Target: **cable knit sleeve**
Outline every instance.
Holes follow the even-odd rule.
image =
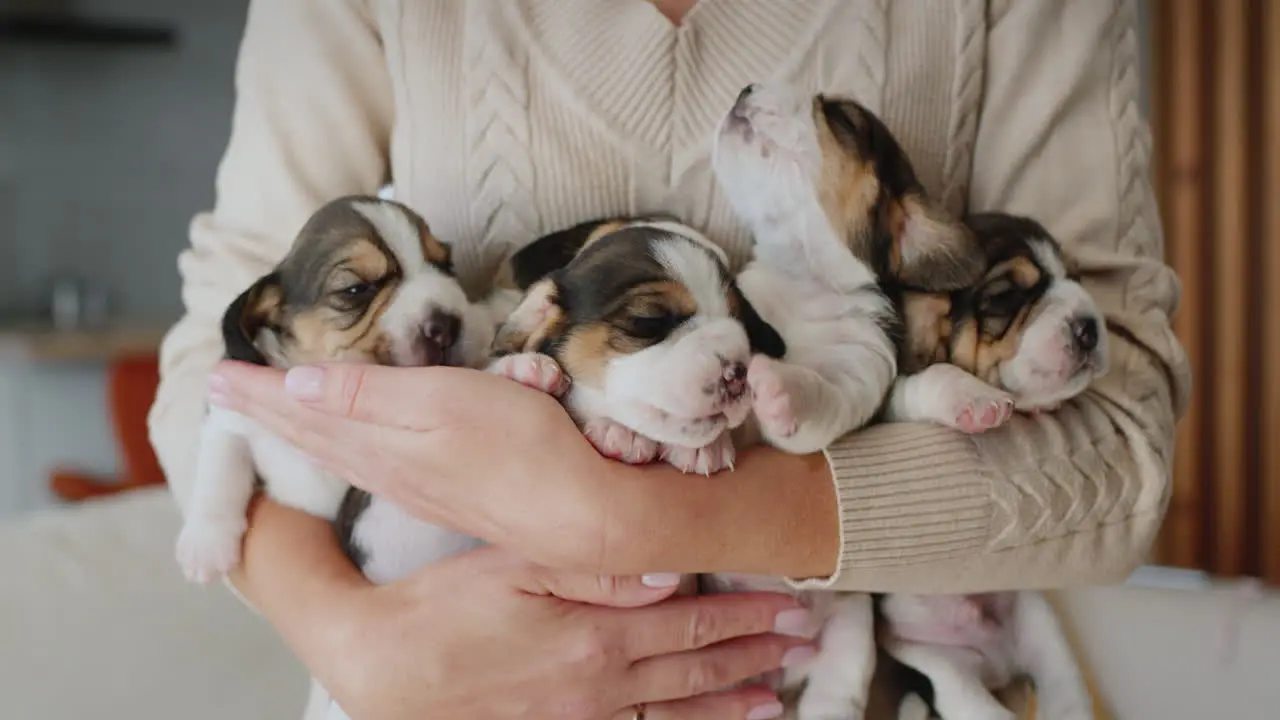
[[[216,178],[216,201],[213,210],[195,216],[190,228],[191,245],[178,257],[185,314],[165,338],[161,351],[161,384],[149,418],[150,435],[179,506],[185,507],[191,488],[197,439],[205,404],[206,376],[224,352],[218,324],[228,302],[281,258],[304,221],[324,201],[343,194],[376,192],[386,178],[393,101],[383,50],[368,7],[362,0],[272,0],[251,2],[236,71],[236,98],[231,137]]]
[[[1186,357],[1170,329],[1169,319],[1178,302],[1179,285],[1162,261],[1162,237],[1148,173],[1149,131],[1138,109],[1138,51],[1132,2],[1007,3],[1000,17],[988,17],[985,74],[968,194],[970,209],[1025,213],[1041,220],[1077,259],[1109,322],[1110,370],[1090,390],[1049,417],[1016,417],[1003,429],[973,437],[925,424],[882,425],[851,435],[827,451],[838,488],[843,539],[838,571],[833,577],[800,584],[854,590],[958,592],[1119,581],[1144,560],[1167,506],[1174,425],[1185,407],[1190,378]]]

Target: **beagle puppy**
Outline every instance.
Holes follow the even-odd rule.
[[[1077,280],[1057,241],[1036,220],[999,213],[982,213],[966,218],[985,255],[986,272],[973,286],[948,293],[905,292],[902,299],[906,331],[900,360],[905,373],[896,381],[886,414],[892,420],[932,421],[970,433],[987,431],[1006,422],[1013,410],[1036,412],[1051,410],[1082,392],[1109,367],[1105,320],[1092,298]],[[881,641],[888,653],[925,676],[931,683],[926,702],[941,718],[1015,718],[991,693],[1026,675],[1036,687],[1037,717],[1052,720],[1091,719],[1092,701],[1068,642],[1047,599],[1040,592],[1022,591],[963,595],[890,594],[880,598],[879,607],[885,621]]]
[[[741,425],[752,409],[747,374],[753,355],[783,356],[785,343],[772,326],[762,320],[730,274],[724,252],[694,229],[666,217],[596,220],[541,238],[512,256],[510,276],[528,287],[524,298],[497,334],[493,351],[513,363],[533,355],[552,360],[570,378],[563,404],[601,454],[633,464],[661,459],[687,472],[709,474],[733,465],[734,453],[731,431]]]
[[[484,363],[497,325],[519,296],[497,294],[483,303],[471,302],[454,276],[449,248],[433,235],[425,221],[405,205],[375,197],[348,196],[326,203],[304,224],[285,257],[276,267],[237,297],[223,315],[222,332],[227,358],[280,368],[303,364],[340,361],[402,366],[450,365],[476,368]],[[243,416],[221,408],[210,408],[202,429],[193,495],[176,547],[176,557],[188,579],[202,583],[223,575],[238,563],[248,504],[259,477],[269,495],[279,502],[332,520],[349,484],[319,468],[303,454]]]
[[[739,217],[748,224],[756,239],[755,258],[737,278],[745,294],[781,335],[787,348],[782,358],[757,357],[747,375],[753,398],[754,424],[764,442],[788,452],[805,454],[821,451],[837,439],[870,423],[881,411],[898,370],[896,341],[902,328],[895,302],[897,287],[905,283],[942,292],[967,286],[978,278],[982,265],[971,232],[928,197],[907,156],[880,118],[850,98],[808,94],[786,85],[754,84],[744,88],[719,125],[714,138],[713,165],[720,186]],[[781,692],[801,688],[795,710],[798,720],[863,717],[876,655],[872,596],[861,593],[805,592],[800,594],[822,624],[818,656],[771,679]],[[706,591],[790,590],[780,578],[721,574],[703,577]]]

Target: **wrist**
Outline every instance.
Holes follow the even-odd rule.
[[[741,452],[735,470],[710,476],[686,475],[663,463],[633,467],[611,462],[612,507],[619,509],[611,515],[598,571],[611,574],[629,574],[655,572],[735,572],[804,578],[826,576],[835,570],[840,550],[839,504],[829,464],[822,454],[798,456],[761,446]]]

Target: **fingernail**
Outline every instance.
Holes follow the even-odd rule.
[[[289,370],[285,377],[285,390],[295,398],[301,400],[317,400],[321,398],[324,372],[321,368],[313,366],[299,366]]]
[[[682,579],[682,575],[678,573],[654,573],[642,575],[641,580],[644,585],[651,588],[669,588],[678,585]]]
[[[210,392],[207,396],[207,400],[211,405],[219,407],[230,407],[231,403],[229,396],[219,392]]]
[[[750,709],[746,716],[746,720],[773,720],[781,716],[784,711],[783,705],[777,701],[770,702],[756,706]]]
[[[774,634],[784,635],[809,639],[815,636],[817,629],[814,625],[811,612],[806,609],[799,608],[782,611],[775,616]]]
[[[814,647],[805,645],[793,648],[786,652],[783,657],[781,663],[783,667],[790,667],[810,660],[816,656],[817,652]]]

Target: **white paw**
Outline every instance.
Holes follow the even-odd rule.
[[[600,418],[586,422],[583,428],[584,435],[603,456],[630,464],[644,464],[655,460],[658,455],[658,446],[656,442],[608,418]]]
[[[521,353],[500,357],[490,365],[489,371],[520,383],[526,386],[558,397],[566,391],[569,385],[569,378],[554,359],[546,355],[538,353]]]
[[[222,577],[240,561],[241,541],[247,526],[245,519],[241,518],[192,518],[185,523],[178,537],[175,554],[185,576],[189,581],[203,584]]]
[[[790,394],[786,391],[781,377],[776,368],[777,361],[763,355],[757,355],[752,360],[748,369],[747,383],[752,393],[753,409],[762,428],[767,434],[777,437],[789,437],[795,434],[798,427],[798,422],[791,400]]]
[[[660,453],[661,459],[684,473],[695,473],[707,476],[725,469],[733,469],[735,454],[730,432],[724,432],[718,438],[702,448],[694,448],[665,444],[661,446]]]
[[[948,390],[945,405],[947,412],[944,422],[964,432],[972,434],[981,433],[1001,426],[1012,416],[1014,405],[1013,398],[1008,393],[975,379],[971,382],[967,382],[960,386]]]

